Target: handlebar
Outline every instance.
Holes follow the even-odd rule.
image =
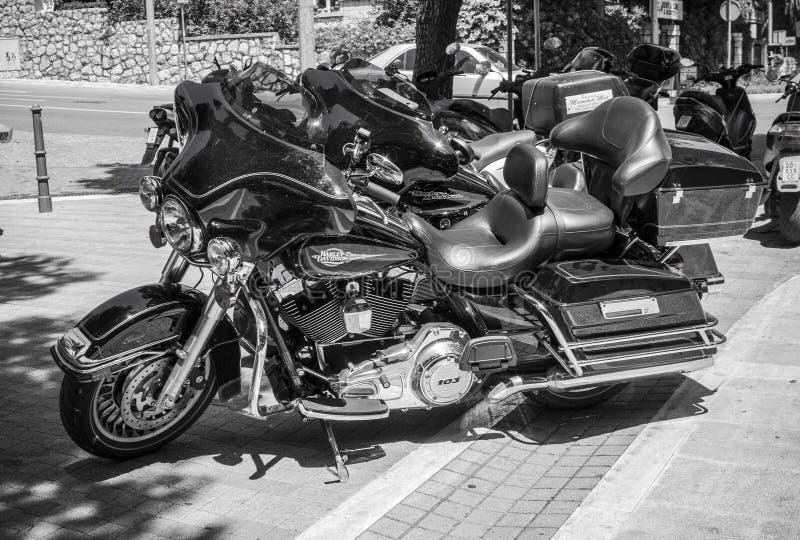
[[[361,187],[364,192],[372,197],[396,206],[400,203],[400,196],[392,191],[368,181],[361,185]]]

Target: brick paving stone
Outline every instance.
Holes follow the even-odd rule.
[[[515,503],[515,499],[504,498],[490,495],[485,500],[481,501],[479,506],[483,509],[501,512],[509,512]]]
[[[555,463],[556,466],[561,466],[580,467],[586,464],[590,458],[587,456],[577,456],[573,455],[571,456],[563,456],[558,459]]]
[[[629,445],[614,445],[608,444],[600,446],[594,454],[596,456],[621,456],[625,451]]]
[[[461,538],[474,539],[483,537],[491,527],[491,525],[466,521],[458,524],[448,533],[451,537]]]
[[[464,475],[470,476],[481,467],[481,464],[469,461],[458,457],[446,465],[445,470]]]
[[[558,477],[571,478],[576,475],[581,468],[576,466],[554,466],[544,471],[543,472],[542,476],[551,477]]]
[[[448,486],[455,487],[459,485],[469,477],[465,474],[461,474],[448,469],[442,469],[431,477],[432,480]],[[475,473],[476,475],[481,474],[481,469],[478,469]]]
[[[449,496],[448,500],[458,503],[473,507],[475,507],[485,499],[485,495],[468,489],[459,488],[452,492]]]
[[[617,461],[619,456],[606,456],[601,455],[589,457],[585,464],[588,466],[604,466],[609,467],[613,465]]]
[[[493,540],[497,540],[516,539],[523,529],[519,527],[494,526],[487,532],[485,537]]]
[[[497,526],[510,527],[518,527],[523,528],[527,526],[532,520],[535,517],[536,513],[527,513],[511,512],[506,514],[498,521]]]
[[[559,489],[565,486],[570,479],[567,477],[557,477],[545,476],[536,482],[533,487],[536,488],[552,488]]]
[[[520,487],[508,485],[500,485],[491,495],[497,498],[503,498],[511,500],[517,500],[525,495],[527,491],[527,487]]]
[[[475,523],[483,524],[490,526],[497,522],[502,516],[503,512],[496,511],[485,508],[478,507],[467,516],[465,517],[464,521]]]
[[[543,513],[537,516],[531,521],[531,525],[535,527],[546,527],[559,528],[568,519],[570,514],[564,513],[565,514]]]
[[[418,492],[415,492],[404,499],[403,503],[409,506],[417,508],[426,511],[430,510],[440,502],[440,500],[433,496]]]
[[[482,493],[487,494],[493,491],[497,488],[498,484],[497,482],[492,482],[472,477],[464,482],[463,486],[478,493]]]
[[[406,534],[411,528],[410,524],[387,517],[384,517],[380,519],[369,528],[370,531],[386,537],[394,539],[399,538]]]
[[[574,476],[577,478],[584,477],[601,477],[608,471],[609,467],[591,466],[583,466],[585,467],[580,467]]]
[[[434,513],[446,517],[459,521],[463,520],[473,509],[473,507],[447,500],[443,502],[434,509]]]
[[[468,448],[459,454],[459,459],[475,463],[482,464],[492,457],[491,454],[486,453],[478,451],[472,448]]]
[[[387,540],[389,537],[379,534],[371,530],[367,530],[357,537],[357,540]]]
[[[577,509],[580,505],[580,501],[553,500],[549,502],[541,509],[541,513],[548,513],[565,514],[569,515]]]
[[[541,512],[547,503],[546,501],[528,500],[518,500],[520,501],[515,501],[513,505],[510,509],[511,512],[522,513],[528,513],[535,514]]]
[[[453,486],[446,485],[432,480],[428,480],[421,485],[417,490],[419,492],[423,494],[435,497],[446,497],[453,492]]]
[[[413,524],[420,520],[425,514],[423,510],[404,504],[399,504],[393,508],[390,512],[386,514],[390,518],[410,524]]]
[[[553,488],[532,488],[524,495],[523,499],[528,500],[548,501],[552,499],[559,491],[559,489]]]
[[[556,500],[575,501],[582,501],[588,494],[590,490],[588,489],[563,489],[553,496]]]
[[[600,480],[600,477],[589,477],[587,478],[573,478],[567,483],[565,487],[571,489],[593,489],[597,484]]]
[[[443,534],[439,532],[433,530],[416,527],[409,530],[402,538],[402,540],[438,540],[443,537]]]
[[[434,531],[443,534],[447,533],[460,521],[458,520],[436,514],[429,514],[419,522],[418,526],[422,528]]]
[[[528,528],[520,534],[517,538],[519,540],[527,540],[534,539],[539,540],[552,538],[556,534],[558,530],[557,528],[541,527],[532,527],[534,526]]]
[[[528,474],[524,475],[517,473],[511,474],[505,481],[505,485],[512,486],[528,488],[534,484],[534,483],[548,472],[550,468],[542,466],[537,474]]]

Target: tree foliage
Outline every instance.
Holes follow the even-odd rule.
[[[185,9],[186,28],[189,35],[201,35],[233,33],[276,32],[284,39],[294,39],[296,35],[296,25],[297,9],[296,2],[292,0],[190,0]],[[139,20],[145,18],[145,0],[108,0],[110,22],[114,23],[127,20]],[[179,5],[173,0],[154,0],[155,17],[179,17]]]
[[[396,22],[390,27],[381,26],[375,21],[369,18],[360,18],[349,22],[323,25],[316,27],[315,45],[319,52],[331,52],[335,50],[346,50],[354,57],[367,58],[395,44],[409,42],[413,42],[415,38],[415,28],[413,24]]]
[[[559,37],[564,45],[555,51],[542,51],[542,64],[544,68],[553,71],[561,70],[583,47],[596,46],[604,48],[614,54],[616,67],[624,66],[628,52],[641,41],[641,31],[646,15],[644,10],[634,4],[631,8],[621,5],[606,5],[596,0],[572,0],[568,2],[540,2],[542,41],[550,37]],[[517,58],[523,58],[533,65],[535,43],[533,0],[519,1],[520,7],[515,13],[515,24],[519,31],[517,39]]]

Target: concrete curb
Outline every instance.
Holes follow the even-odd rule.
[[[742,368],[741,360],[750,357],[758,345],[758,337],[789,307],[795,304],[800,275],[781,284],[743,315],[728,331],[731,338],[711,369],[688,375],[684,382],[635,440],[580,506],[560,529],[554,538],[558,540],[591,538],[595,540],[615,538],[628,520],[697,426],[696,417],[680,414],[692,392],[688,379],[712,390],[712,394],[703,398],[703,406],[708,408],[719,395],[717,390]]]
[[[10,78],[8,79],[0,79],[0,83],[25,84],[30,85],[31,83],[42,84],[48,86],[60,86],[84,88],[128,89],[135,90],[149,89],[154,90],[174,91],[175,85],[164,85],[154,86],[143,84],[81,81],[68,81],[52,79],[22,79]]]

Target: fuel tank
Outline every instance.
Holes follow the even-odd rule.
[[[322,236],[311,238],[288,250],[286,259],[287,265],[297,277],[315,280],[344,279],[370,275],[414,262],[420,259],[423,253],[422,248],[416,249],[406,245],[351,234],[342,236]]]

